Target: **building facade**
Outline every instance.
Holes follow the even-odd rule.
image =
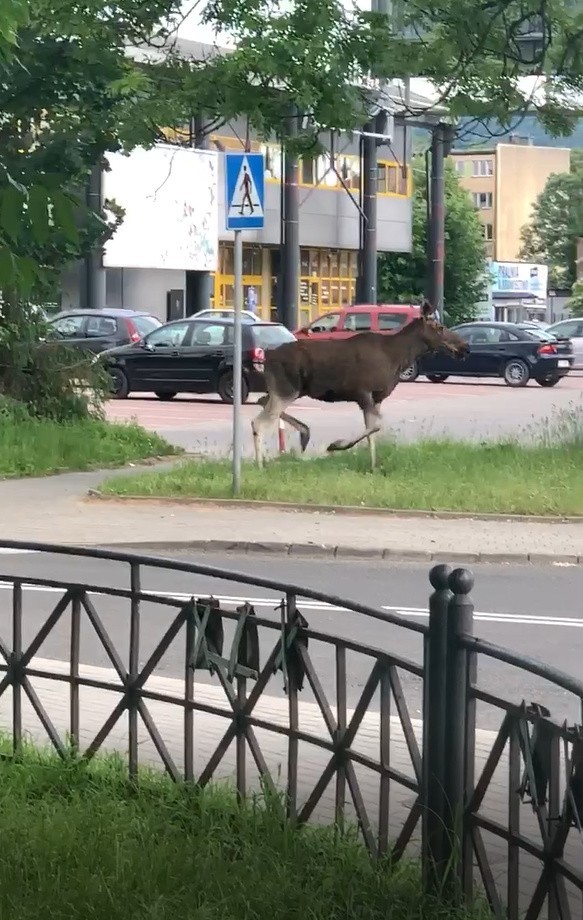
[[[568,172],[570,168],[570,152],[568,148],[534,146],[523,138],[512,138],[511,142],[498,144],[492,148],[453,150],[450,156],[462,185],[469,192],[478,211],[483,228],[487,254],[495,262],[518,262],[521,246],[521,230],[531,219],[533,206],[552,174]]]
[[[323,154],[300,160],[300,242],[301,250],[297,321],[301,326],[328,310],[354,303],[359,241],[360,162],[358,138],[334,138],[330,154],[330,138],[322,138]],[[263,153],[265,164],[264,229],[244,233],[243,260],[245,305],[266,319],[277,318],[277,291],[280,261],[282,178],[283,160],[281,146],[247,136],[247,125],[243,121],[231,123],[207,138],[205,156],[214,153],[217,165],[218,243],[216,264],[212,272],[211,305],[233,307],[234,300],[233,234],[225,229],[224,152],[249,150]],[[396,126],[390,144],[378,147],[378,251],[409,252],[412,245],[412,183],[408,139],[403,128]],[[164,320],[171,315],[170,302],[183,300],[188,281],[186,270],[171,268],[124,265],[106,266],[106,306],[147,310]],[[64,279],[63,306],[78,306],[82,280],[76,267]],[[186,129],[165,131],[168,144],[184,146],[189,143]],[[196,208],[196,198],[187,206]]]

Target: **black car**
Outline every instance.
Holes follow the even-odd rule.
[[[145,312],[135,311],[127,309],[109,309],[83,309],[63,311],[48,320],[49,335],[52,340],[61,342],[69,346],[79,347],[88,352],[97,353],[119,346],[138,342],[146,335],[162,325],[158,319]]]
[[[411,381],[422,375],[434,383],[442,383],[450,376],[483,377],[502,377],[507,385],[513,387],[524,387],[531,378],[544,387],[553,387],[563,377],[569,373],[574,361],[571,342],[560,341],[542,330],[526,329],[511,323],[487,322],[465,323],[452,328],[470,345],[469,354],[463,359],[457,359],[444,351],[427,355],[403,372],[400,380]]]
[[[225,403],[233,403],[233,321],[223,319],[198,319],[194,316],[166,324],[150,333],[141,342],[110,350],[99,357],[108,369],[112,377],[115,398],[126,398],[130,392],[153,392],[162,400],[172,399],[180,392],[203,393],[217,393]],[[242,398],[246,402],[250,392],[265,392],[263,375],[265,351],[287,342],[296,341],[294,335],[281,324],[256,322],[242,324],[243,369]]]

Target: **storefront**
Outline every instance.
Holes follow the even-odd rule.
[[[300,276],[298,325],[303,325],[329,310],[349,305],[354,302],[357,271],[357,253],[353,251],[325,249],[302,249],[300,255]],[[244,309],[251,310],[266,319],[277,319],[277,282],[279,271],[279,249],[249,245],[243,245],[243,256]],[[219,270],[214,279],[214,306],[232,308],[234,304],[234,256],[232,243],[219,243]]]
[[[490,268],[494,314],[496,321],[505,322],[519,322],[529,320],[544,320],[546,315],[547,301],[548,266],[518,262],[492,262]]]

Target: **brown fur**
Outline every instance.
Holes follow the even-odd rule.
[[[432,320],[432,307],[425,301],[421,316],[394,335],[389,336],[376,333],[362,333],[342,340],[316,340],[304,339],[285,344],[266,353],[265,372],[267,396],[260,399],[263,410],[252,422],[257,464],[263,466],[263,433],[268,426],[275,425],[280,418],[299,431],[302,451],[306,449],[310,435],[309,427],[284,410],[300,397],[306,396],[324,402],[356,402],[364,414],[365,432],[352,441],[338,440],[329,445],[328,451],[346,450],[368,437],[373,469],[375,464],[374,436],[381,428],[381,404],[397,386],[401,372],[424,354],[444,348],[460,356],[467,354],[468,346],[458,335]]]

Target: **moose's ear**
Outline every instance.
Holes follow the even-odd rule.
[[[434,309],[429,301],[424,297],[421,308],[422,316],[426,319],[431,318],[434,314]]]

